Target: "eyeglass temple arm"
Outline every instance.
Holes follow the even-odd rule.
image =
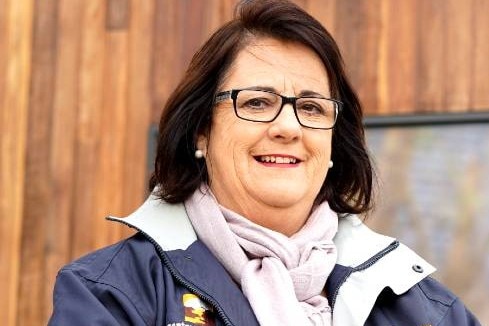
[[[231,97],[232,91],[225,91],[217,94],[215,98],[215,103],[218,103]]]

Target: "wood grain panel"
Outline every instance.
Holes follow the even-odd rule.
[[[489,7],[489,0],[474,0],[473,18],[472,22],[473,26],[473,34],[469,37],[473,39],[472,53],[471,53],[469,58],[462,58],[466,62],[473,62],[471,74],[471,101],[469,107],[475,110],[488,110],[489,106],[489,60],[486,58],[489,58],[489,21],[488,17]]]
[[[378,101],[376,111],[377,115],[388,110],[389,104],[390,78],[389,51],[389,45],[393,43],[389,41],[390,31],[394,28],[393,24],[395,24],[390,18],[390,10],[391,6],[389,2],[382,1],[379,8],[378,8],[382,22],[378,38],[378,54],[376,66],[377,66],[378,83],[377,94]]]
[[[73,209],[71,229],[72,257],[78,257],[94,248],[95,239],[99,236],[98,231],[93,227],[99,223],[100,216],[95,217],[97,197],[97,185],[96,172],[101,163],[102,158],[97,155],[100,147],[100,136],[102,125],[102,120],[104,81],[104,61],[106,40],[105,35],[105,2],[97,0],[83,1],[81,9],[82,35],[80,52],[78,108],[76,141],[74,195],[75,200]]]
[[[303,6],[310,14],[323,24],[326,28],[331,34],[335,34],[336,30],[337,16],[337,6],[338,0],[326,0],[322,1],[308,0]]]
[[[5,76],[6,74],[7,63],[8,55],[7,57],[8,49],[8,30],[7,26],[8,20],[8,14],[9,4],[7,0],[0,0],[0,76]],[[0,78],[0,99],[3,99],[5,97],[3,96],[6,86],[6,78]],[[2,114],[4,108],[2,102],[1,110],[2,108]]]
[[[52,290],[51,286],[54,282],[58,271],[65,263],[71,259],[71,219],[74,198],[75,146],[75,138],[77,126],[78,98],[78,82],[80,58],[80,45],[81,31],[80,16],[82,0],[58,0],[57,11],[57,37],[55,53],[56,61],[55,81],[53,98],[52,119],[52,127],[50,141],[50,172],[51,184],[50,213],[46,218],[46,228],[45,251],[46,258],[45,267],[44,314],[45,318],[52,311]]]
[[[179,65],[181,70],[183,71],[191,60],[192,56],[204,41],[203,37],[208,33],[203,29],[204,17],[203,12],[206,12],[206,9],[215,10],[217,9],[214,7],[207,7],[205,2],[197,0],[185,0],[179,3],[181,4],[180,10],[184,15],[179,16],[181,20],[179,25],[182,27],[182,32],[185,37],[182,38],[182,47]]]
[[[182,29],[181,25],[183,12],[181,10],[181,1],[177,5],[174,1],[168,0],[155,0],[155,23],[154,27],[155,33],[152,56],[152,85],[151,90],[153,98],[152,117],[152,121],[157,122],[165,103],[169,96],[169,93],[175,88],[178,81],[183,74],[184,67],[181,66],[180,61],[183,38]]]
[[[234,8],[238,0],[207,0],[205,8],[205,13],[202,18],[204,22],[203,27],[201,32],[201,36],[203,37],[202,41],[208,37],[223,24],[223,23],[232,19],[234,12]]]
[[[108,223],[102,218],[112,213],[121,216],[122,198],[121,189],[123,189],[123,175],[125,162],[124,157],[124,142],[128,123],[126,119],[127,105],[127,94],[128,42],[128,35],[127,30],[114,32],[109,32],[106,36],[103,89],[103,102],[100,108],[100,120],[99,147],[96,154],[99,162],[94,166],[96,177],[96,194],[92,225],[95,230],[93,239],[95,247],[100,247],[105,244],[117,241],[120,237],[120,228]]]
[[[25,175],[25,150],[27,129],[30,70],[31,43],[33,2],[29,0],[11,0],[1,2],[0,19],[0,55],[3,60],[0,63],[1,78],[5,79],[0,83],[0,216],[0,286],[3,294],[0,299],[0,323],[7,325],[15,325],[17,321],[17,314],[19,303],[18,289],[21,276],[20,271],[22,223],[24,200],[23,196]]]
[[[34,16],[33,51],[36,55],[32,55],[32,74],[29,98],[27,150],[25,176],[24,207],[24,213],[22,221],[22,244],[20,286],[18,314],[19,318],[18,325],[32,325],[43,319],[44,306],[46,302],[44,298],[45,274],[45,240],[48,229],[46,223],[51,213],[51,195],[50,152],[51,124],[53,101],[54,75],[56,60],[55,55],[57,26],[56,22],[57,4],[55,0],[35,2],[35,12],[40,13]]]
[[[128,28],[129,20],[129,14],[130,10],[129,6],[130,2],[129,0],[106,0],[107,2],[106,29],[111,31],[120,29],[125,30]]]
[[[365,106],[373,113],[377,111],[378,101],[377,95],[378,79],[377,67],[379,54],[379,39],[381,28],[381,11],[378,10],[382,0],[366,1],[359,0],[355,1],[343,1],[338,3],[338,13],[339,17],[337,29],[338,42],[342,50],[346,63],[347,70],[350,73],[357,91]],[[355,65],[348,64],[352,62],[361,62],[361,64]]]
[[[445,84],[443,108],[451,111],[462,110],[469,107],[470,97],[471,76],[474,60],[466,61],[466,58],[470,58],[473,52],[474,40],[472,36],[474,32],[472,23],[474,13],[473,0],[464,1],[464,5],[460,7],[460,1],[454,0],[446,0],[444,4],[445,10],[445,20],[444,33],[445,45],[444,58]]]
[[[153,26],[155,14],[155,6],[153,2],[147,1],[131,0],[131,22],[129,30],[128,61],[128,76],[127,120],[127,125],[124,140],[124,170],[123,174],[124,184],[121,190],[123,199],[121,210],[124,215],[134,210],[141,202],[147,191],[147,181],[150,175],[146,170],[147,146],[151,116],[152,102],[151,91],[151,55],[153,47],[154,37]]]
[[[380,39],[380,53],[378,63],[379,85],[378,90],[379,106],[376,114],[387,114],[391,113],[393,108],[399,113],[407,114],[412,111],[416,104],[416,96],[415,87],[418,74],[417,70],[416,33],[412,30],[416,23],[418,8],[415,1],[400,1],[396,2],[388,1],[382,1],[382,31]]]

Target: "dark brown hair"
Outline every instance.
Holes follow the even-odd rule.
[[[239,51],[248,45],[251,40],[262,37],[271,37],[279,40],[297,42],[306,46],[316,52],[326,67],[330,84],[331,96],[343,102],[344,106],[333,132],[332,145],[332,158],[335,167],[329,171],[315,202],[316,204],[326,200],[334,211],[345,214],[366,212],[371,208],[372,200],[373,171],[365,144],[361,105],[346,76],[341,55],[334,39],[320,23],[296,5],[286,0],[247,0],[237,5],[234,19],[224,25],[212,35],[194,56],[182,80],[167,102],[160,121],[157,150],[154,173],[150,181],[150,190],[158,185],[157,196],[170,203],[182,202],[190,196],[202,182],[207,182],[207,172],[204,160],[195,159],[196,142],[198,135],[209,134],[215,95],[222,80]]]

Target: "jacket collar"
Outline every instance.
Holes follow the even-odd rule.
[[[403,294],[424,278],[435,271],[435,268],[407,247],[397,243],[395,239],[372,231],[357,216],[347,216],[339,220],[338,231],[334,239],[338,252],[337,266],[330,277],[333,281],[329,283],[328,293],[334,304],[333,318],[335,324],[364,325],[381,291],[388,286],[395,294]],[[151,195],[135,212],[124,218],[108,217],[108,220],[117,221],[143,232],[165,251],[170,251],[179,249],[185,250],[198,239],[189,220],[183,204],[170,204],[158,199],[155,195]]]
[[[338,268],[337,274],[343,275],[342,279],[331,280],[334,284],[336,280],[335,288],[331,289],[334,297],[333,324],[358,325],[364,325],[380,293],[387,287],[398,295],[403,294],[420,281],[435,271],[435,268],[410,249],[393,238],[379,234],[371,230],[356,216],[349,216],[341,219],[340,218],[338,232],[334,240],[338,250],[338,258],[337,263],[344,268]]]
[[[180,249],[186,250],[191,244],[198,239],[188,217],[183,204],[169,204],[159,199],[152,193],[147,199],[136,211],[124,218],[113,217],[111,216],[107,217],[108,220],[120,222],[138,230],[141,231],[154,240],[164,251],[168,251]]]

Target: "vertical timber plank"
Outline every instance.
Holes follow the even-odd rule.
[[[139,0],[132,0],[130,4],[131,11],[130,16],[129,41],[128,50],[129,54],[128,63],[128,84],[127,122],[124,143],[124,186],[122,190],[123,202],[122,210],[125,215],[137,208],[144,198],[146,193],[148,176],[146,169],[147,148],[152,105],[150,92],[151,86],[151,56],[154,37],[153,25],[155,13],[155,5],[153,1],[140,2]]]
[[[128,28],[129,20],[129,15],[130,11],[129,7],[130,1],[128,0],[107,0],[107,7],[106,26],[107,30],[125,30]]]
[[[44,292],[45,310],[45,316],[44,324],[52,309],[52,292],[57,272],[62,266],[70,260],[70,229],[73,204],[75,152],[75,143],[77,108],[79,66],[80,62],[80,38],[81,28],[80,24],[81,0],[58,0],[57,27],[56,60],[55,83],[53,87],[53,106],[52,131],[50,157],[50,167],[52,194],[51,214],[49,214],[47,222],[46,247],[46,288]]]
[[[183,29],[181,25],[182,21],[183,9],[182,2],[171,0],[156,0],[155,13],[155,24],[154,26],[155,34],[152,57],[152,71],[151,90],[153,95],[152,112],[152,121],[157,123],[169,95],[174,89],[183,74],[180,64],[180,58],[182,55],[182,47]]]
[[[11,0],[0,0],[0,76],[5,76],[7,68],[7,58],[8,46],[7,46],[9,38],[8,37],[8,30],[7,25],[8,21],[9,1]],[[4,99],[4,94],[6,87],[6,82],[7,82],[5,78],[0,78],[0,99]],[[0,102],[0,109],[5,110],[3,102]]]
[[[389,90],[389,85],[388,81],[389,79],[390,63],[388,59],[389,49],[389,33],[392,23],[389,16],[390,6],[389,1],[381,0],[379,10],[381,26],[378,36],[378,43],[377,72],[377,106],[375,114],[381,114],[389,110],[390,105]]]
[[[0,303],[0,323],[4,325],[17,325],[18,298],[18,290],[20,279],[21,236],[24,200],[23,196],[24,192],[25,147],[26,143],[30,71],[31,41],[33,10],[33,0],[6,0],[1,2],[0,17],[0,66],[1,76],[3,80],[0,84],[0,195],[0,287],[3,293]]]
[[[12,234],[12,229],[21,219],[21,215],[22,209],[19,210],[16,206],[23,202],[16,198],[18,190],[12,187],[12,180],[8,180],[6,177],[12,175],[11,167],[13,163],[18,155],[18,148],[14,148],[13,139],[17,137],[19,132],[14,128],[8,128],[11,118],[13,112],[8,111],[4,101],[7,84],[7,79],[1,77],[6,75],[7,68],[8,48],[9,37],[8,32],[9,0],[0,0],[0,289],[4,289],[5,294],[0,300],[0,323],[8,325],[9,321],[13,324],[15,314],[11,312],[16,310],[16,292],[17,280],[15,279],[18,269],[16,265],[13,270],[10,262],[17,260],[16,253],[18,249],[18,241],[15,241],[15,232],[13,239],[7,236]],[[19,226],[14,231],[19,231]],[[23,117],[18,120],[23,121]],[[19,134],[23,134],[23,129]],[[12,239],[16,243],[11,243]],[[6,196],[10,193],[10,197]]]
[[[444,34],[445,44],[444,62],[445,78],[445,93],[443,106],[444,110],[451,111],[462,111],[468,108],[470,100],[470,89],[471,69],[473,60],[468,60],[473,54],[474,49],[473,45],[472,22],[472,0],[463,1],[453,0],[446,0],[444,4],[446,9]],[[488,14],[486,11],[486,18]]]
[[[54,77],[55,66],[56,32],[56,0],[36,1],[33,34],[32,63],[32,72],[29,107],[26,166],[25,176],[24,203],[24,214],[22,228],[22,248],[18,314],[18,325],[38,325],[44,318],[44,293],[46,284],[45,279],[45,264],[46,260],[45,241],[48,230],[47,220],[52,213],[51,175],[49,165]]]
[[[218,8],[207,7],[205,2],[198,0],[185,0],[181,2],[182,6],[181,9],[183,13],[180,17],[181,19],[180,23],[182,27],[182,37],[183,45],[181,55],[179,56],[180,60],[179,66],[182,72],[186,71],[186,69],[193,55],[204,40],[205,35],[207,34],[204,28],[204,16],[202,13],[209,9],[214,11]]]
[[[379,46],[379,40],[382,26],[381,25],[381,12],[377,9],[381,7],[382,0],[370,0],[362,2],[365,19],[365,28],[362,45],[363,50],[359,50],[365,61],[361,63],[357,61],[355,65],[362,67],[362,78],[359,84],[359,94],[362,98],[365,107],[365,111],[369,113],[377,113],[379,109],[378,92],[379,78],[378,73],[379,55],[380,51]]]
[[[127,30],[129,15],[127,11],[129,10],[126,0],[111,0],[106,12],[105,50],[101,60],[104,66],[103,82],[104,88],[100,117],[99,149],[97,153],[98,159],[96,170],[96,196],[92,227],[97,230],[93,245],[97,248],[119,240],[121,227],[107,222],[104,217],[111,214],[121,216],[123,180],[124,162],[123,152],[125,136],[127,131],[126,123],[128,80],[128,34]]]
[[[234,7],[238,0],[210,0],[206,2],[204,18],[204,27],[202,30],[202,37],[201,44],[205,40],[214,32],[224,23],[232,19]]]
[[[337,37],[338,44],[343,51],[347,71],[351,77],[352,83],[364,105],[365,112],[371,114],[376,112],[378,108],[377,97],[378,78],[377,73],[377,68],[379,52],[379,38],[381,30],[380,20],[381,18],[381,13],[378,9],[382,0],[367,1],[363,0],[357,0],[353,1],[342,1],[338,2]]]
[[[489,0],[474,0],[473,8],[473,31],[472,36],[473,40],[472,53],[470,53],[467,61],[471,61],[473,57],[473,65],[471,79],[473,77],[471,91],[471,102],[470,107],[479,110],[489,110],[489,60],[486,58],[489,58],[489,21],[488,17],[489,9]]]
[[[379,88],[385,90],[379,96],[379,102],[384,103],[381,107],[379,113],[386,114],[407,114],[416,109],[416,82],[417,64],[416,49],[417,35],[413,31],[415,30],[417,10],[416,1],[409,0],[405,0],[393,2],[388,0],[382,0],[388,8],[383,17],[383,21],[388,21],[382,30],[386,33],[386,55],[379,59],[379,66],[385,64],[386,68],[383,72],[384,76],[380,81]]]
[[[336,17],[336,12],[337,0],[325,0],[321,1],[313,0],[308,0],[308,1],[303,8],[307,10],[307,12],[317,19],[328,31],[331,34],[335,37]]]
[[[74,258],[93,250],[95,239],[103,235],[95,228],[96,222],[100,217],[95,216],[97,191],[96,175],[97,167],[101,158],[98,154],[100,146],[101,115],[102,109],[104,86],[103,82],[105,39],[105,11],[106,5],[105,1],[93,0],[84,0],[82,8],[82,36],[80,54],[78,102],[75,163],[74,202],[71,227],[72,257]]]
[[[420,112],[443,110],[443,102],[445,85],[444,67],[445,45],[443,27],[444,29],[445,9],[444,0],[433,0],[431,1],[417,0],[419,11],[416,24],[417,30],[417,41],[418,67],[416,84],[417,104],[416,106]]]

